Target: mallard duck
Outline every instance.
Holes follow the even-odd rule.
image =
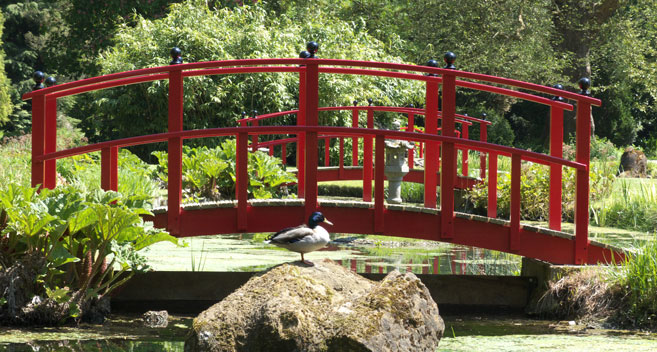
[[[272,244],[301,254],[301,258],[302,262],[308,265],[314,265],[314,263],[304,260],[304,254],[316,250],[325,246],[330,240],[329,233],[322,227],[318,224],[324,222],[330,225],[334,225],[325,218],[321,212],[315,212],[310,215],[307,225],[305,224],[295,227],[291,227],[283,229],[268,238],[264,243]]]

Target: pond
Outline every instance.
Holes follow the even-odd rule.
[[[444,316],[446,331],[437,351],[481,351],[483,346],[488,351],[520,351],[537,350],[550,352],[577,351],[608,351],[612,350],[657,351],[657,335],[647,333],[587,328],[567,322],[556,323],[551,321],[535,320],[512,316],[504,316],[492,318],[473,316]],[[78,327],[19,329],[0,329],[0,351],[95,351],[114,352],[129,351],[133,352],[146,351],[183,351],[185,337],[193,320],[189,317],[170,317],[168,328],[145,328],[137,316],[115,316],[102,326],[90,325],[82,325]]]
[[[332,236],[333,240],[326,248],[306,255],[307,260],[331,259],[355,271],[363,273],[386,273],[393,270],[411,271],[417,274],[459,274],[518,275],[520,270],[521,257],[504,253],[476,248],[431,241],[423,241],[392,237],[378,236],[355,236],[338,234]],[[155,271],[260,271],[282,263],[300,260],[299,254],[261,242],[267,234],[244,234],[242,235],[223,235],[186,238],[187,247],[177,248],[168,243],[158,243],[142,251]]]

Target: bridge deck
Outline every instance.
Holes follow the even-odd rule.
[[[327,229],[331,232],[367,234],[376,234],[433,240],[478,247],[526,256],[561,264],[570,263],[573,259],[575,236],[568,233],[525,224],[521,225],[519,243],[515,245],[510,244],[510,224],[508,220],[458,212],[455,212],[455,232],[453,238],[440,238],[440,210],[416,205],[404,204],[386,204],[381,227],[374,229],[374,202],[318,198],[319,208],[328,219],[342,219]],[[181,233],[185,236],[224,234],[246,232],[275,232],[285,227],[294,226],[304,223],[304,199],[251,199],[247,208],[247,229],[240,232],[237,227],[237,202],[233,200],[186,204],[182,206],[180,225]],[[613,261],[613,253],[621,253],[622,249],[595,241],[590,241],[588,263]],[[167,228],[167,207],[158,207],[153,210],[155,227]]]

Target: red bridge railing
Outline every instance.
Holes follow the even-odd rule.
[[[588,249],[590,124],[591,105],[601,105],[600,101],[589,96],[520,81],[456,70],[400,64],[330,59],[251,59],[180,64],[111,74],[39,89],[24,95],[22,99],[32,99],[33,117],[32,144],[32,184],[52,188],[56,186],[56,159],[100,150],[102,167],[101,184],[104,189],[117,189],[117,148],[140,144],[168,141],[169,174],[168,195],[168,229],[175,234],[179,233],[182,196],[182,139],[234,135],[237,140],[237,220],[239,229],[245,230],[247,218],[247,159],[249,135],[270,134],[295,134],[299,144],[298,153],[299,187],[304,193],[306,216],[317,209],[317,182],[318,154],[318,140],[322,136],[338,136],[364,139],[365,150],[371,150],[375,144],[375,156],[364,161],[363,177],[374,179],[375,230],[381,221],[384,207],[383,186],[384,138],[402,139],[424,143],[424,170],[424,207],[435,208],[439,205],[435,191],[440,183],[440,240],[450,240],[454,233],[454,195],[457,148],[488,153],[489,216],[496,217],[497,201],[497,155],[511,156],[511,196],[510,249],[517,247],[520,224],[520,165],[523,160],[549,165],[551,171],[550,194],[550,228],[559,230],[561,222],[561,174],[563,166],[576,168],[575,231],[574,263],[585,263]],[[297,111],[297,126],[256,126],[183,131],[183,77],[209,75],[259,73],[263,72],[286,72],[299,74],[299,107]],[[96,90],[165,79],[169,81],[168,133],[109,141],[56,152],[56,114],[58,98]],[[408,109],[407,113],[422,113],[425,117],[425,132],[420,133],[372,129],[370,124],[367,129],[318,126],[319,101],[318,90],[320,74],[354,74],[414,80],[425,82],[425,109]],[[495,93],[550,106],[550,156],[457,137],[455,126],[457,119],[455,99],[457,87]],[[510,88],[527,90],[575,101],[577,107],[576,144],[576,162],[564,160],[560,151],[563,138],[562,123],[564,110],[574,110],[568,103]],[[442,118],[441,135],[438,135],[438,117]],[[442,111],[439,110],[439,96],[442,96]],[[484,137],[487,129],[482,128]]]

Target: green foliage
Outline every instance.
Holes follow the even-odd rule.
[[[618,313],[625,322],[633,326],[646,327],[654,327],[656,324],[655,319],[657,319],[657,239],[652,239],[634,251],[626,253],[625,259],[621,262],[619,266],[612,266],[607,272],[607,277],[622,293],[624,298],[623,303],[624,307]]]
[[[609,197],[597,203],[593,204],[594,216],[591,223],[599,226],[612,227],[649,232],[657,232],[657,183],[647,180],[618,178],[616,182],[615,186]]]
[[[297,22],[284,15],[277,17],[259,5],[209,10],[204,1],[192,0],[179,4],[173,4],[167,17],[157,20],[137,19],[135,28],[122,24],[115,38],[116,45],[101,54],[98,60],[102,74],[170,64],[168,53],[172,46],[181,47],[185,62],[235,59],[260,58],[298,57],[298,52],[304,49],[306,41],[315,40],[321,43],[319,56],[325,58],[402,62],[399,57],[385,54],[384,46],[355,23],[342,21],[323,15],[314,16],[312,21]],[[192,77],[185,79],[184,109],[185,113],[184,129],[234,126],[242,111],[256,110],[262,113],[295,109],[297,105],[298,87],[298,74],[275,74],[231,75]],[[77,116],[81,119],[87,135],[94,139],[111,139],[166,131],[166,126],[168,83],[161,81],[111,89],[85,95],[79,100]],[[406,104],[423,99],[424,95],[419,83],[388,79],[355,77],[343,75],[322,75],[320,79],[320,106],[349,104],[354,99],[362,101],[370,96],[380,104]],[[349,113],[325,113],[320,116],[320,125],[347,125],[350,117]],[[295,117],[291,116],[274,122],[278,124],[295,124]],[[149,156],[141,149],[138,154],[143,157]],[[193,141],[192,143],[213,143],[210,141]]]
[[[545,220],[549,218],[549,194],[550,174],[548,166],[531,163],[523,163],[521,170],[521,218],[525,220]],[[615,177],[614,169],[603,165],[592,164],[590,171],[590,197],[591,203],[601,200],[608,196],[611,191],[611,185]],[[562,206],[562,218],[566,221],[572,221],[574,217],[575,171],[571,168],[563,168]],[[511,173],[507,171],[498,172],[497,194],[498,206],[497,212],[500,217],[509,217],[510,205]],[[478,211],[482,212],[487,206],[488,192],[487,179],[482,183],[476,184],[474,188],[467,193],[467,197]]]
[[[192,202],[225,199],[234,199],[235,195],[236,165],[236,147],[235,140],[225,140],[220,146],[212,148],[203,147],[193,148],[184,145],[183,152],[183,193],[187,201]],[[249,196],[253,198],[277,198],[288,196],[286,184],[297,181],[294,175],[285,171],[280,160],[260,151],[248,154],[248,163],[247,170],[249,179],[248,190]],[[167,183],[168,163],[168,154],[164,152],[153,152],[159,162],[157,176],[163,183]]]
[[[164,241],[177,242],[175,238],[144,223],[140,215],[150,213],[143,209],[127,207],[125,200],[119,193],[98,191],[86,194],[73,187],[59,187],[54,190],[43,190],[10,184],[0,194],[0,267],[6,269],[30,256],[38,256],[46,259],[46,265],[37,281],[40,290],[57,303],[66,303],[69,308],[68,316],[75,317],[79,313],[77,308],[112,291],[136,273],[147,268],[143,260],[136,252],[153,243]]]
[[[0,126],[6,123],[11,112],[13,108],[10,95],[10,83],[5,72],[4,64],[5,56],[4,51],[0,49]],[[4,16],[0,10],[0,38],[2,35],[2,30],[4,22]],[[2,136],[0,134],[0,139]]]

